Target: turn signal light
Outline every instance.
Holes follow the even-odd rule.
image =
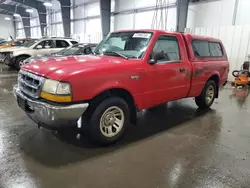
[[[72,99],[70,95],[56,95],[45,92],[42,91],[40,95],[40,97],[41,97],[50,101],[57,102],[71,102],[72,100]]]

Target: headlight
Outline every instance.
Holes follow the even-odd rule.
[[[61,82],[49,79],[46,79],[43,85],[42,91],[40,95],[41,97],[51,101],[58,102],[69,102],[72,100],[71,93],[71,85],[68,83]]]

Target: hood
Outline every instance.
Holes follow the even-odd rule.
[[[120,57],[110,56],[103,56],[85,55],[81,55],[83,56],[78,56],[58,57],[54,57],[50,58],[40,59],[31,63],[25,64],[22,68],[22,69],[51,79],[60,80],[66,77],[84,72],[95,69],[102,69],[107,68],[109,69],[115,66],[125,66],[132,63],[137,60],[127,60]]]
[[[39,55],[30,57],[24,60],[25,63],[33,63],[31,62],[42,60],[44,63],[45,59],[47,61],[49,59],[53,58],[55,61],[57,57],[62,57],[62,55],[52,54],[48,54],[46,55]]]
[[[6,45],[2,45],[1,44],[0,49],[8,48],[12,47],[11,44],[4,44]]]
[[[26,47],[10,47],[8,48],[0,49],[0,53],[3,52],[12,52],[21,50],[30,49]]]

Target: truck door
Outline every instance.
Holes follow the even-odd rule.
[[[186,53],[184,41],[181,36],[160,35],[155,43],[155,44],[151,53],[151,57],[154,57],[156,53],[160,53],[164,56],[157,60],[155,64],[149,64],[150,68],[149,74],[151,74],[151,78],[155,100],[159,100],[159,103],[178,99],[183,98],[187,96],[190,85],[191,77],[190,79],[191,67],[186,57],[186,54],[180,54],[182,53]]]

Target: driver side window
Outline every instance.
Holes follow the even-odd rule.
[[[153,49],[152,54],[151,56],[153,57],[157,54],[161,54],[159,59],[157,59],[158,62],[175,61],[179,61],[180,59],[178,42],[177,38],[173,36],[161,35],[163,36],[159,36],[159,37],[155,44]]]
[[[52,40],[45,40],[41,42],[40,42],[37,46],[41,45],[43,49],[47,49],[52,48],[54,47],[53,42]]]

